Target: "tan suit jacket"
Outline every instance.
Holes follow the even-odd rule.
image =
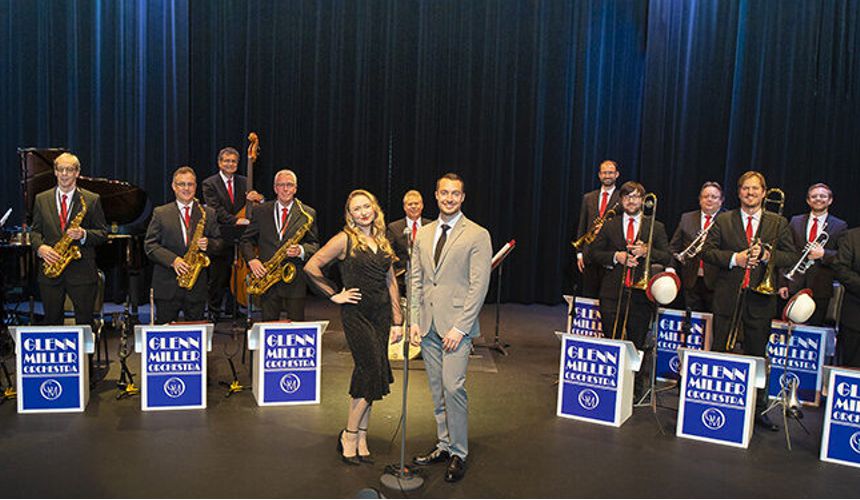
[[[418,324],[422,335],[426,335],[433,324],[437,333],[443,337],[453,326],[473,339],[480,334],[478,317],[489,287],[492,255],[491,239],[488,231],[463,215],[449,233],[437,267],[434,263],[434,240],[438,219],[420,228],[413,246],[410,281],[412,294],[410,307],[412,324]]]

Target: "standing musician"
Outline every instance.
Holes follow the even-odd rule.
[[[76,325],[91,325],[93,321],[93,311],[98,288],[98,273],[95,260],[95,247],[107,241],[107,229],[99,195],[76,186],[80,171],[80,160],[72,153],[63,153],[54,160],[54,173],[57,179],[57,186],[38,194],[35,198],[31,231],[32,244],[43,264],[39,270],[38,281],[45,314],[44,325],[63,325],[65,295],[69,296],[73,304]],[[60,261],[70,257],[68,252],[74,252],[73,248],[79,248],[80,258],[71,260],[58,276],[50,277],[45,274],[46,265],[58,270]]]
[[[716,216],[721,211],[724,198],[724,194],[720,183],[709,181],[703,184],[700,190],[699,199],[700,209],[682,214],[679,224],[669,244],[669,248],[675,257],[674,266],[679,269],[684,291],[685,305],[694,311],[707,312],[712,312],[713,285],[716,278],[717,268],[710,264],[705,264],[701,256],[701,248],[699,244],[704,242],[702,231],[708,231]],[[683,263],[677,257],[686,250],[690,253],[683,256]],[[698,246],[698,254],[692,255]]]
[[[790,281],[782,275],[791,269],[782,269],[780,273],[780,284],[779,294],[782,299],[787,299],[792,295],[805,288],[811,288],[816,309],[806,324],[818,326],[823,324],[829,301],[833,294],[833,282],[835,274],[831,266],[836,257],[838,240],[847,228],[846,222],[828,213],[829,206],[833,203],[832,191],[827,184],[817,183],[808,188],[806,200],[811,212],[792,217],[789,225],[793,236],[795,248],[802,251],[809,245],[809,251],[806,258],[815,262],[805,273],[794,273]],[[826,231],[828,239],[824,246],[815,243],[822,231]]]
[[[576,238],[582,238],[587,232],[592,230],[596,219],[604,216],[606,212],[616,206],[619,202],[619,196],[615,185],[619,175],[617,163],[611,160],[606,160],[600,163],[598,175],[601,185],[600,189],[589,192],[584,195],[579,213],[580,214]],[[605,272],[603,267],[588,260],[585,248],[580,248],[576,256],[577,268],[581,274],[581,297],[597,298]]]
[[[403,209],[406,216],[388,224],[386,237],[392,244],[397,260],[394,264],[394,268],[401,294],[404,294],[404,276],[406,269],[406,263],[409,258],[408,246],[416,239],[418,229],[431,222],[429,219],[422,217],[423,207],[423,198],[418,190],[408,190],[403,198]],[[404,231],[409,227],[409,235]]]
[[[219,172],[205,179],[202,184],[203,199],[206,206],[215,210],[225,244],[216,252],[208,252],[211,261],[208,270],[208,294],[209,312],[215,322],[221,316],[223,299],[230,286],[229,282],[235,241],[250,221],[248,218],[236,216],[245,206],[246,200],[253,202],[262,202],[263,196],[253,190],[248,191],[247,178],[236,173],[240,159],[239,151],[231,147],[225,147],[218,153],[218,164]]]
[[[189,166],[181,166],[173,173],[172,188],[176,197],[175,201],[155,208],[145,236],[144,246],[147,257],[154,263],[152,283],[156,308],[156,322],[162,324],[177,321],[182,310],[185,321],[203,321],[207,297],[207,278],[205,266],[197,270],[200,274],[189,290],[179,285],[179,277],[196,271],[194,263],[197,252],[217,251],[222,244],[215,211],[208,207],[204,208],[195,198],[196,188],[196,174]],[[206,220],[201,221],[205,210]]]
[[[626,338],[634,343],[637,349],[643,350],[647,336],[651,316],[655,311],[655,306],[647,299],[645,290],[632,287],[645,275],[644,262],[649,251],[651,263],[668,266],[671,261],[671,256],[668,250],[668,240],[664,225],[653,217],[643,217],[643,198],[646,190],[643,185],[634,181],[627,181],[620,188],[620,197],[623,214],[608,221],[588,250],[588,259],[599,265],[612,268],[604,275],[599,294],[602,327],[605,337],[611,337],[614,330],[617,338],[622,338],[622,326],[626,315]],[[635,379],[635,392],[638,400],[644,386],[643,370]],[[654,226],[652,241],[646,242],[650,233],[652,221]],[[622,292],[623,288],[630,289],[630,294]]]
[[[757,171],[749,171],[741,175],[738,181],[738,193],[740,208],[719,214],[709,232],[702,254],[705,263],[717,266],[719,270],[715,284],[713,305],[714,321],[712,350],[726,352],[733,314],[737,314],[744,333],[743,354],[765,357],[771,321],[776,312],[776,295],[760,293],[753,291],[764,280],[767,268],[771,260],[776,268],[793,265],[797,257],[787,221],[780,215],[763,209],[767,188],[764,176]],[[773,431],[779,430],[766,415],[760,414],[767,402],[766,389],[761,389],[757,399],[756,424]]]
[[[838,243],[838,254],[833,264],[836,275],[845,290],[839,323],[837,350],[840,365],[845,366],[860,368],[860,228],[854,228],[844,232]]]
[[[306,279],[302,270],[303,265],[319,248],[316,210],[294,198],[297,188],[297,176],[293,171],[284,169],[277,172],[274,178],[274,189],[278,199],[253,206],[251,222],[241,239],[240,249],[252,273],[259,279],[267,274],[263,262],[271,258],[282,245],[289,244],[287,251],[288,261],[295,265],[297,272],[294,280],[289,283],[279,282],[263,294],[261,298],[263,321],[277,321],[282,311],[286,311],[289,319],[295,321],[304,321],[304,308],[307,291]],[[308,219],[301,212],[302,207],[313,219],[310,227],[303,235],[300,241],[292,241]],[[259,255],[255,253],[255,245],[258,249]],[[301,209],[295,202],[301,203]]]

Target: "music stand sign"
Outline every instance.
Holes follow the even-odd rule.
[[[820,460],[855,467],[860,467],[860,371],[846,368],[826,367],[825,371],[828,379],[828,395],[821,443]]]
[[[89,366],[87,354],[93,353],[95,348],[91,326],[19,326],[10,328],[16,347],[17,386],[19,389],[17,397],[17,412],[23,413],[83,412],[89,400]]]
[[[213,325],[209,324],[177,325],[135,325],[135,349],[141,356],[142,381],[141,386],[141,409],[145,411],[200,409],[205,409],[207,405],[207,388],[206,384],[207,364],[207,354],[211,349]]]
[[[763,388],[765,383],[764,359],[757,357],[681,349],[682,373],[682,384],[676,435],[680,437],[730,446],[747,448],[752,434],[755,409],[756,387]]]
[[[557,416],[617,427],[621,426],[632,413],[633,381],[633,372],[638,371],[641,364],[641,354],[630,341],[600,339],[580,335],[562,334],[557,405]]]
[[[566,295],[564,297],[568,305],[568,310],[567,333],[601,338],[603,336],[601,318],[599,308],[599,301],[600,300]]]
[[[682,343],[682,333],[685,321],[685,311],[663,308],[659,308],[655,323],[657,343],[657,379],[663,381],[680,380],[680,356],[678,351],[681,347],[696,350],[709,350],[711,342],[713,315],[709,313],[692,312],[690,317],[691,327],[689,333],[684,334]]]
[[[834,335],[834,329],[801,325],[793,325],[788,347],[786,346],[788,323],[773,320],[767,348],[768,356],[771,362],[768,392],[769,398],[777,398],[781,390],[792,378],[798,382],[797,395],[800,402],[817,407],[820,403],[820,392],[822,384],[822,373],[828,336]],[[786,358],[788,362],[787,371],[785,368]]]
[[[322,322],[258,323],[253,326],[249,338],[248,349],[261,351],[255,361],[255,380],[253,386],[253,393],[259,406],[269,406],[309,404],[319,404],[320,398],[322,336],[328,324],[327,320]]]

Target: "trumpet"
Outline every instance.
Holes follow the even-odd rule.
[[[695,258],[700,253],[704,246],[709,231],[713,224],[710,224],[707,228],[699,230],[696,237],[693,240],[683,251],[674,254],[675,259],[682,264],[685,264]]]
[[[773,281],[774,272],[775,270],[774,259],[771,257],[767,265],[764,276],[761,281],[756,287],[752,288],[754,292],[765,295],[775,295],[777,288]],[[780,188],[772,188],[766,191],[763,206],[766,212],[768,203],[777,204],[778,206],[777,215],[782,216],[785,199],[785,194]],[[778,225],[772,240],[769,244],[765,244],[765,247],[772,252],[778,240],[779,236]],[[764,212],[762,218],[762,224],[764,220]],[[770,197],[773,194],[775,198]]]
[[[620,316],[622,290],[625,292],[626,304],[620,331],[621,340],[625,340],[627,333],[626,331],[629,314],[632,290],[635,289],[642,290],[646,290],[650,276],[650,267],[654,228],[656,219],[657,197],[654,193],[647,193],[643,198],[643,212],[642,223],[643,225],[647,216],[650,221],[649,233],[647,243],[647,247],[642,278],[626,287],[627,273],[632,271],[625,265],[625,270],[621,274],[621,280],[619,286],[618,301],[616,307],[615,319],[613,323],[612,338],[616,340],[618,333],[619,314]],[[627,258],[631,258],[630,253]]]
[[[793,281],[795,274],[804,274],[809,268],[815,264],[815,260],[808,258],[808,255],[813,248],[817,245],[823,247],[829,240],[829,234],[824,230],[828,224],[824,222],[822,229],[814,241],[807,243],[801,256],[797,263],[792,267],[790,271],[784,274],[784,277]]]
[[[603,216],[598,216],[593,220],[591,228],[579,238],[571,242],[571,244],[575,249],[579,250],[582,246],[591,244],[594,240],[605,223],[616,215],[619,203],[617,201],[614,206],[605,212]]]

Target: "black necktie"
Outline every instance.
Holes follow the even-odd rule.
[[[436,245],[434,256],[434,265],[438,266],[439,260],[444,246],[446,242],[447,236],[447,231],[451,228],[446,224],[442,224],[442,233]]]

